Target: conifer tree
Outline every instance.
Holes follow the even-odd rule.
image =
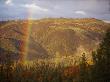
[[[84,52],[81,58],[81,61],[79,67],[80,65],[80,69],[78,70],[80,70],[79,75],[79,82],[88,82],[89,79],[88,74],[88,67],[87,60],[85,56],[85,54]]]
[[[108,30],[107,31],[103,40],[100,44],[99,47],[96,52],[93,52],[92,56],[93,54],[93,58],[94,66],[92,70],[93,71],[92,74],[93,79],[97,81],[95,82],[100,81],[100,82],[104,82],[108,81],[106,82],[110,81],[110,29]]]

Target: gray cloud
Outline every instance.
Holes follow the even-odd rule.
[[[110,0],[0,0],[0,10],[1,10],[0,14],[0,18],[25,18],[29,17],[28,14],[30,13],[32,18],[36,18],[36,19],[40,18],[49,17],[66,17],[75,18],[92,17],[106,20],[110,20]]]

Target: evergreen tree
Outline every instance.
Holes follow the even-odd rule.
[[[92,55],[93,55],[94,68],[93,66],[92,73],[92,78],[96,81],[104,82],[108,81],[106,82],[110,81],[110,29],[108,30],[107,31],[103,40],[100,44],[99,47],[95,53],[94,51]]]
[[[88,71],[88,67],[87,60],[85,56],[85,53],[83,53],[83,56],[82,54],[80,65],[79,64],[80,67],[79,72],[80,70],[79,75],[79,82],[88,82],[89,80]]]

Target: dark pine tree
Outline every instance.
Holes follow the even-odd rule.
[[[108,30],[107,31],[103,40],[100,44],[99,47],[96,52],[93,52],[92,56],[93,54],[93,59],[94,65],[92,71],[92,76],[93,80],[95,80],[97,82],[110,82],[110,29]]]
[[[88,69],[88,65],[87,60],[84,52],[81,58],[81,61],[79,65],[80,69],[79,70],[79,81],[77,82],[88,82],[89,80]]]

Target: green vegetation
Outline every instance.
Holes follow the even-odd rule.
[[[106,33],[104,38],[102,42],[99,46],[99,47],[96,52],[93,52],[93,59],[94,65],[92,71],[93,75],[92,78],[97,81],[103,82],[106,81],[110,81],[110,30],[107,30],[107,33]]]
[[[81,58],[81,61],[79,65],[80,69],[79,70],[79,81],[77,82],[89,82],[89,77],[88,70],[89,72],[88,67],[88,65],[87,60],[85,56],[85,53],[84,53]]]
[[[80,71],[79,73],[83,75],[80,75],[81,79],[80,77],[81,82],[92,82],[90,81],[95,82],[110,82],[110,29],[108,30],[107,31],[103,40],[100,44],[98,49],[92,53],[93,59],[93,63],[94,64],[90,65],[87,64],[85,56],[83,55],[81,64],[80,65],[81,69],[80,67]]]

